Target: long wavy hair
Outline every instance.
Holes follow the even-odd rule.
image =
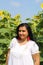
[[[33,34],[31,28],[28,24],[29,23],[22,23],[17,27],[16,31],[17,35],[16,37],[18,40],[19,34],[18,36],[19,28],[25,26],[29,34],[27,35],[31,38],[29,39],[34,41]]]

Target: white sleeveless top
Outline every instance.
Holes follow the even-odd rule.
[[[19,44],[16,38],[13,38],[11,42],[9,47],[10,49],[10,55],[8,61],[8,65],[34,65],[33,58],[32,59],[32,54],[39,53],[39,48],[37,44],[33,41],[31,40],[26,43],[27,44],[21,45]]]

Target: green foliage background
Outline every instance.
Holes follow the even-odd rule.
[[[6,60],[6,56],[8,49],[8,47],[12,38],[16,36],[16,29],[18,25],[22,22],[21,19],[20,15],[19,14],[15,16],[12,18],[10,13],[7,11],[3,11],[1,12],[0,13],[1,13],[0,16],[1,17],[0,20],[0,65],[7,65],[5,64]],[[33,17],[35,18],[30,19],[32,18],[26,18],[26,20],[27,20],[29,25],[31,26],[35,39],[38,44],[40,49],[40,53],[41,57],[40,61],[43,61],[43,11],[39,12],[36,16]],[[4,15],[4,16],[3,17],[3,15]],[[30,22],[29,23],[29,21],[30,21]]]

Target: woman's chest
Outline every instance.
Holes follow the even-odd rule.
[[[21,57],[31,55],[31,50],[30,49],[31,47],[27,45],[23,45],[23,46],[16,45],[16,46],[11,48],[11,52],[12,56],[19,57]]]

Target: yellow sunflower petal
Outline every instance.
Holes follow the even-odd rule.
[[[41,7],[43,10],[43,3],[41,3]]]

